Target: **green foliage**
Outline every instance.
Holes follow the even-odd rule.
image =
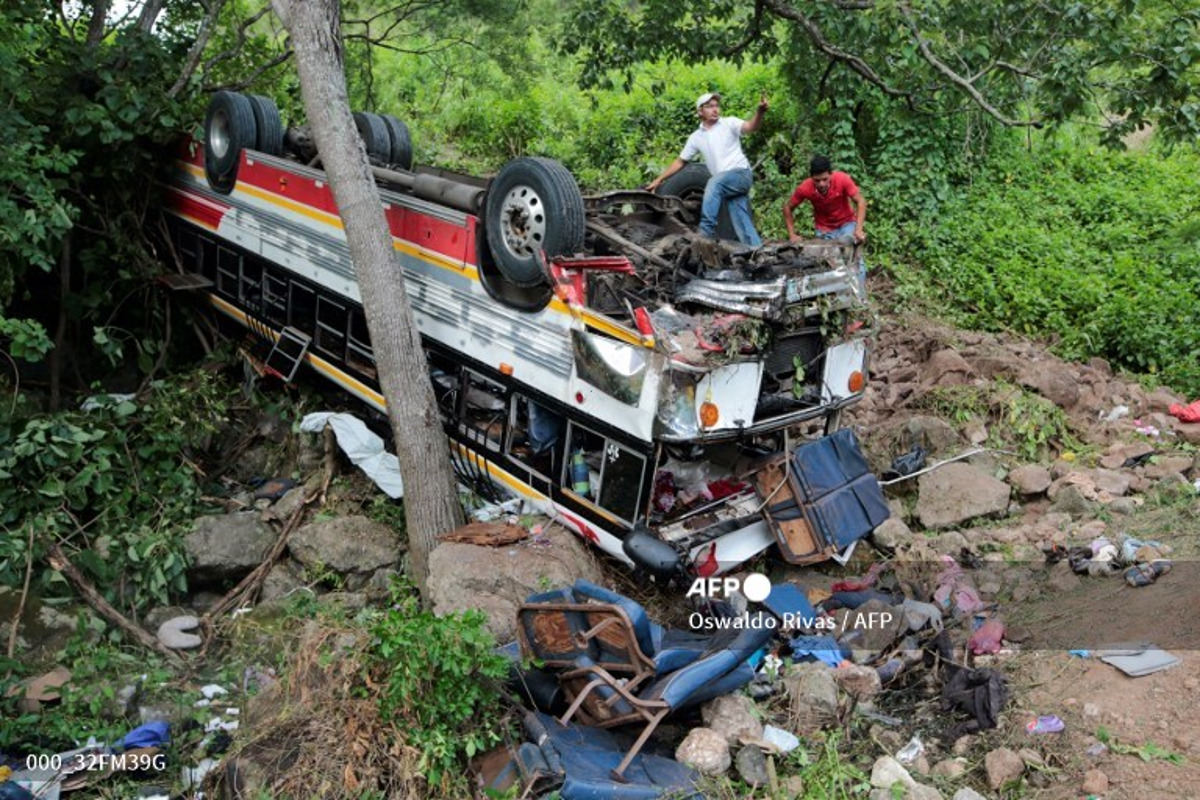
[[[1069,358],[1101,356],[1128,370],[1161,374],[1164,381],[1191,394],[1200,391],[1200,246],[1189,236],[1187,224],[1200,208],[1200,193],[1194,179],[1200,156],[1194,151],[1116,153],[1087,145],[1086,139],[1049,141],[1031,153],[1010,146],[938,220],[911,234],[913,258],[922,263],[925,274],[916,280],[934,282],[933,299],[944,307],[963,309],[962,319],[976,326],[1056,337],[1058,351]]]
[[[28,532],[33,530],[35,563],[53,541],[62,543],[70,556],[114,603],[134,608],[166,603],[172,593],[186,589],[180,529],[196,515],[202,491],[192,459],[223,419],[229,388],[208,371],[201,371],[152,384],[146,396],[135,401],[99,397],[92,410],[21,416],[0,416],[0,583],[18,585],[24,570]],[[47,591],[60,576],[49,568],[39,573],[41,588]]]
[[[1081,446],[1070,430],[1064,411],[1047,399],[998,379],[985,387],[967,386],[935,387],[921,402],[937,415],[960,424],[975,421],[986,423],[989,430],[989,445],[1003,450],[1014,450],[1026,461],[1036,461],[1054,457],[1061,449],[1076,450]]]
[[[372,673],[383,686],[381,713],[407,734],[407,744],[422,751],[421,768],[432,785],[446,785],[462,772],[462,760],[492,747],[501,739],[497,724],[500,695],[496,685],[508,674],[508,660],[494,652],[495,641],[485,627],[485,616],[475,609],[439,617],[420,608],[419,602],[408,587],[398,584],[393,593],[393,606],[371,629],[377,641]]]
[[[1133,755],[1137,756],[1144,762],[1150,762],[1154,760],[1162,760],[1177,766],[1182,765],[1185,761],[1184,757],[1160,746],[1151,741],[1139,746],[1129,745],[1120,742],[1103,726],[1099,726],[1095,733],[1097,739],[1115,753]]]
[[[31,362],[39,361],[52,349],[52,344],[43,326],[35,320],[11,319],[0,315],[0,341],[8,339],[8,351],[11,356]]]
[[[801,775],[805,789],[805,797],[818,798],[825,800],[844,800],[865,794],[870,788],[869,777],[842,752],[842,734],[838,731],[832,731],[816,741],[804,743],[788,756],[789,771]]]
[[[70,670],[72,679],[62,688],[60,702],[37,713],[18,714],[14,698],[7,698],[7,690],[24,677],[17,671],[9,679],[0,681],[0,708],[6,716],[6,724],[0,727],[0,748],[11,753],[16,742],[36,752],[51,754],[75,748],[79,742],[93,736],[102,741],[115,741],[129,731],[128,722],[113,713],[117,706],[116,693],[120,686],[120,676],[145,675],[146,684],[157,685],[167,680],[169,674],[155,656],[104,640],[97,641],[95,634],[80,629],[59,655],[59,664]]]

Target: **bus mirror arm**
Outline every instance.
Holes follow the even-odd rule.
[[[681,577],[685,571],[679,553],[669,544],[655,537],[650,531],[644,520],[638,520],[623,542],[623,552],[637,567],[645,570],[657,580],[666,581]]]

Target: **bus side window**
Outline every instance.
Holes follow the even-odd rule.
[[[263,295],[263,311],[268,320],[278,325],[287,326],[287,293],[288,287],[286,278],[277,276],[269,270],[264,274],[262,283]]]
[[[569,430],[567,455],[563,476],[563,486],[576,494],[591,499],[597,505],[631,524],[637,517],[647,462],[644,456],[600,435],[594,433],[572,423]]]
[[[229,248],[219,247],[217,265],[217,292],[232,300],[239,300],[240,265],[241,259],[237,252]]]
[[[346,333],[348,322],[348,314],[346,308],[341,304],[321,296],[318,300],[315,344],[317,349],[331,356],[341,360],[345,357]]]
[[[561,454],[564,437],[565,421],[561,415],[521,395],[514,395],[508,438],[508,452],[516,459],[544,477],[549,479],[554,473],[554,466],[561,462]]]
[[[315,333],[316,306],[316,298],[314,292],[303,285],[293,281],[290,286],[290,326],[310,336]]]
[[[364,314],[361,310],[355,309],[350,312],[349,335],[346,360],[349,366],[358,372],[374,380],[377,376],[372,350],[369,341],[369,336]],[[435,382],[435,391],[437,386]]]
[[[501,385],[493,382],[473,372],[467,371],[463,404],[463,418],[468,434],[482,437],[490,449],[500,451],[508,408],[506,389]]]

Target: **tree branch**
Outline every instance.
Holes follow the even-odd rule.
[[[890,85],[869,66],[861,57],[838,48],[827,40],[815,22],[798,9],[781,0],[764,0],[765,6],[777,16],[799,23],[803,27],[812,43],[822,52],[830,58],[844,63],[852,70],[890,96],[903,98],[913,105],[913,93],[899,89]]]
[[[184,66],[179,76],[168,92],[169,97],[174,98],[187,86],[198,67],[202,56],[214,32],[216,23],[225,0],[214,0],[207,8],[207,13],[202,21],[195,41],[189,51],[185,60]]]
[[[1006,127],[1027,127],[1042,128],[1045,124],[1039,120],[1022,120],[1008,117],[988,102],[970,81],[956,72],[942,61],[933,53],[926,40],[922,37],[909,8],[904,2],[897,6],[912,33],[921,54],[925,61],[963,91],[982,109]]]

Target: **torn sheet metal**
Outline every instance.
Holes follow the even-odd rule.
[[[366,424],[350,413],[317,412],[306,415],[301,422],[300,429],[307,432],[320,433],[327,425],[333,429],[339,446],[349,459],[366,474],[382,490],[392,499],[403,498],[403,486],[397,456],[386,451],[382,439],[367,428]]]

